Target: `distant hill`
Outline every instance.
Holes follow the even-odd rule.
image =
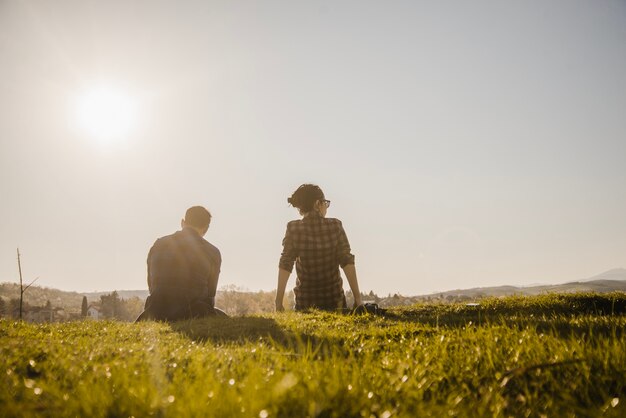
[[[44,306],[49,300],[54,307],[62,307],[70,311],[80,311],[83,296],[86,296],[89,302],[99,301],[101,295],[106,295],[113,291],[99,292],[91,292],[81,293],[70,291],[66,291],[33,285],[24,294],[24,301],[31,306]],[[6,301],[13,299],[19,299],[20,293],[19,284],[13,283],[0,283],[0,296]],[[122,290],[117,292],[122,299],[129,299],[135,297],[145,300],[148,294],[148,290]]]
[[[588,281],[611,280],[615,280],[619,281],[622,280],[626,280],[626,268],[617,268],[605,272],[582,281]]]
[[[31,306],[44,306],[48,300],[54,307],[62,307],[71,311],[80,311],[83,295],[76,292],[71,292],[50,288],[33,285],[27,289],[24,295],[24,301]],[[20,295],[20,288],[19,284],[13,283],[0,283],[0,296],[7,301],[11,299],[19,299]]]
[[[482,287],[478,288],[462,289],[435,293],[427,296],[438,297],[448,297],[446,296],[476,298],[493,296],[497,297],[513,295],[525,295],[529,296],[550,293],[594,292],[601,293],[605,293],[615,291],[622,291],[626,292],[626,269],[622,268],[616,268],[584,280],[554,285],[535,285],[526,287],[506,286]]]

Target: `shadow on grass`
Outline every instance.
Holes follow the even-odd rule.
[[[282,344],[286,343],[292,339],[278,323],[273,319],[258,317],[210,317],[178,322],[171,324],[171,328],[176,331],[195,341],[210,341],[216,343],[243,343],[260,340],[272,340]]]
[[[271,345],[275,345],[293,351],[294,353],[313,352],[320,356],[324,356],[330,353],[332,349],[342,345],[342,341],[337,338],[313,335],[306,333],[297,333],[287,330],[272,318],[256,317],[210,317],[177,322],[170,325],[172,330],[196,342],[210,342],[214,344],[231,344],[242,345],[252,342],[263,342]]]

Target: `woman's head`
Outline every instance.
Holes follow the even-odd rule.
[[[328,205],[323,192],[319,186],[312,184],[302,184],[288,199],[288,203],[299,210],[301,214],[305,214],[315,210],[319,211],[323,217],[326,213],[326,209]]]

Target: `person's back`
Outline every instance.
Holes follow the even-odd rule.
[[[354,257],[351,253],[349,242],[341,222],[337,219],[325,218],[330,201],[326,200],[322,191],[317,185],[305,184],[298,188],[287,201],[298,209],[303,219],[289,222],[283,242],[283,250],[279,264],[279,272],[276,299],[276,308],[279,312],[284,309],[283,300],[286,284],[295,263],[297,276],[294,292],[296,300],[296,310],[315,308],[329,310],[346,309],[346,302],[339,267],[343,269],[355,298],[355,306],[362,305],[354,263]]]
[[[182,230],[156,240],[148,255],[148,284],[150,295],[146,303],[146,310],[139,319],[176,320],[214,314],[214,302],[221,263],[221,256],[219,250],[203,238],[210,223],[210,213],[202,207],[191,207],[181,222]]]
[[[221,261],[219,250],[200,236],[197,232],[190,228],[185,228],[181,230],[157,240],[150,251],[148,259],[148,268],[150,280],[149,285],[151,294],[162,293],[182,294],[193,295],[204,299],[216,296],[209,289],[214,288],[213,284],[217,283]]]
[[[350,247],[341,223],[338,219],[321,217],[319,213],[314,212],[300,220],[288,222],[286,237],[283,243],[284,249],[280,266],[285,270],[290,270],[291,259],[295,256],[297,277],[294,292],[297,301],[296,308],[303,309],[314,307],[326,309],[346,308],[345,299],[339,267],[354,263],[354,257],[350,252]]]

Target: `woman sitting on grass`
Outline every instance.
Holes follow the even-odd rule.
[[[355,307],[362,305],[354,262],[349,243],[341,222],[337,219],[325,217],[330,203],[317,185],[303,184],[288,199],[288,203],[297,208],[303,219],[289,222],[283,242],[283,251],[280,259],[276,300],[276,311],[284,311],[283,302],[285,288],[295,261],[297,277],[294,291],[296,303],[295,310],[302,310],[314,308],[325,310],[342,310],[347,308],[339,267],[343,269],[355,299]]]

